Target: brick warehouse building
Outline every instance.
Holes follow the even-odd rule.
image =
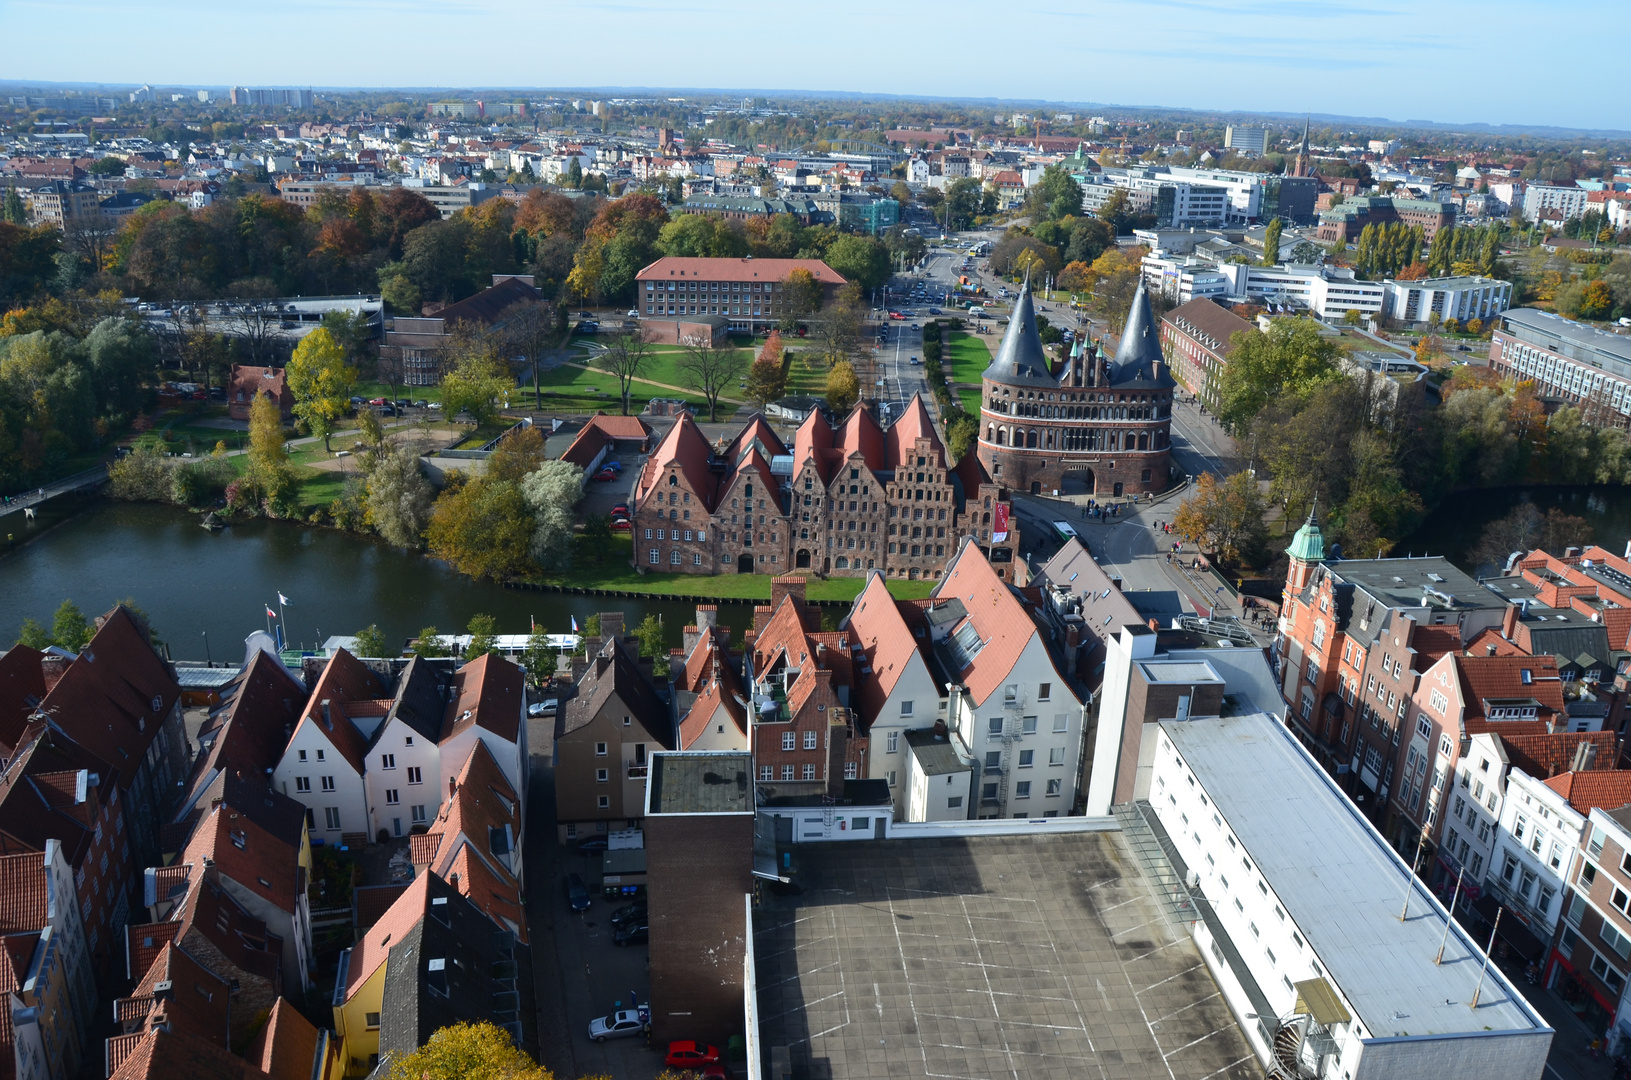
[[[1144,285],[1139,286],[1113,363],[1093,349],[1074,350],[1056,374],[1051,368],[1039,338],[1028,280],[1015,304],[1010,324],[995,359],[983,374],[978,457],[997,484],[1034,494],[1067,490],[1068,482],[1084,483],[1088,492],[1105,497],[1165,491],[1170,472],[1170,431],[1174,381],[1160,349],[1156,327]]]
[[[847,280],[819,259],[756,259],[750,256],[741,258],[664,257],[639,271],[636,282],[636,306],[643,318],[674,316],[718,316],[727,319],[731,331],[749,331],[781,322],[790,313],[782,287],[790,274],[797,269],[808,270],[822,287],[822,304],[827,304]]]
[[[801,424],[791,451],[762,418],[755,415],[732,441],[712,446],[688,415],[681,417],[646,462],[633,492],[635,568],[697,574],[782,572],[801,569],[854,577],[876,568],[892,578],[936,580],[964,536],[972,537],[1009,580],[1018,544],[1005,486],[994,481],[971,453],[953,467],[922,401],[915,396],[901,416],[885,430],[864,406],[857,406],[836,430],[818,410]]]

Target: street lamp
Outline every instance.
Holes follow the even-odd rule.
[[[206,648],[207,666],[213,669],[213,663],[209,647],[207,630],[203,630],[202,634]]]

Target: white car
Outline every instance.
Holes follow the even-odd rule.
[[[620,1010],[608,1016],[592,1020],[588,1028],[589,1039],[596,1042],[603,1042],[607,1039],[640,1035],[644,1030],[644,1026],[636,1010]]]

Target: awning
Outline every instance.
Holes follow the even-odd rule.
[[[1498,937],[1505,942],[1525,961],[1539,961],[1547,948],[1511,910],[1507,909],[1501,916],[1496,932]],[[1473,910],[1487,923],[1494,923],[1498,912],[1503,906],[1493,894],[1485,893],[1473,902]]]

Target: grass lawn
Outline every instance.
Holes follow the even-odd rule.
[[[637,574],[628,564],[631,541],[627,535],[614,536],[611,547],[604,561],[598,565],[581,558],[569,573],[540,577],[539,582],[560,586],[714,598],[728,600],[768,600],[771,594],[772,574],[706,576],[662,573]],[[825,581],[811,575],[807,580],[807,597],[812,600],[852,600],[865,585],[865,578],[831,578]],[[927,598],[935,581],[892,581],[888,582],[889,591],[899,599]]]
[[[542,373],[540,383],[543,395],[539,408],[547,411],[584,412],[620,410],[618,379],[603,372],[564,365]],[[704,404],[699,395],[669,391],[652,385],[635,382],[632,387],[631,410],[639,412],[652,397],[679,398],[698,405]],[[511,393],[511,403],[517,407],[532,403],[532,388],[530,383]]]
[[[786,394],[821,397],[825,394],[828,369],[815,355],[814,350],[804,350],[794,353],[789,364]]]
[[[964,410],[972,416],[978,418],[981,405],[981,391],[977,388],[964,388],[956,391],[957,397]]]
[[[942,364],[952,376],[955,382],[978,384],[982,373],[990,365],[993,354],[990,346],[984,337],[958,331],[950,331],[943,353]],[[993,337],[990,341],[994,344],[998,339]]]
[[[407,386],[399,383],[394,389],[387,384],[375,381],[356,382],[352,394],[369,399],[382,397],[391,399],[400,398],[415,401],[422,400],[439,401],[440,388],[436,386]]]

